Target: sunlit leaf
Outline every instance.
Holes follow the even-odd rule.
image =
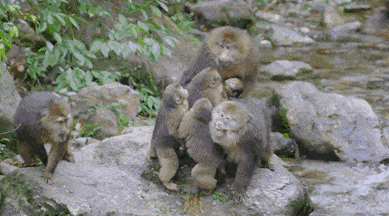
[[[103,54],[106,58],[108,57],[109,49],[108,45],[106,43],[102,43],[100,47],[100,49]]]
[[[150,7],[153,13],[159,17],[161,17],[162,13],[159,9],[159,8],[156,7],[152,5]]]

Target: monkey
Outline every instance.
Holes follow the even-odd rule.
[[[162,167],[159,172],[159,178],[165,187],[171,190],[178,190],[177,184],[170,181],[174,176],[178,168],[178,158],[176,152],[176,148],[178,148],[182,145],[178,137],[178,129],[183,115],[188,109],[188,92],[182,86],[177,83],[172,84],[168,85],[163,94],[162,103],[157,115],[156,122],[153,132],[149,150],[147,154],[149,159],[157,156]]]
[[[197,100],[191,109],[183,116],[178,130],[179,138],[185,138],[187,151],[190,157],[192,157],[197,163],[191,172],[191,176],[195,179],[197,186],[207,189],[215,189],[217,181],[215,178],[217,168],[219,168],[224,175],[225,171],[225,161],[221,154],[218,150],[216,145],[212,140],[208,125],[211,120],[212,110],[212,103],[206,98],[202,98]]]
[[[188,98],[189,107],[192,107],[195,102],[199,99],[205,97],[211,102],[213,107],[214,107],[227,99],[227,95],[221,81],[221,77],[217,70],[213,68],[206,68],[196,75],[186,87],[189,95]]]
[[[55,93],[51,92],[32,92],[23,97],[16,110],[14,117],[15,124],[20,125],[16,131],[17,136],[20,141],[19,147],[19,151],[24,161],[19,167],[37,166],[36,157],[37,155],[45,166],[44,179],[45,183],[53,184],[53,177],[56,167],[61,159],[71,162],[75,162],[75,158],[72,152],[69,151],[68,143],[70,139],[73,120],[70,107],[66,100]],[[44,147],[44,143],[51,143],[51,148],[48,156]]]
[[[272,155],[272,150],[270,136],[271,122],[266,102],[251,98],[246,98],[235,101],[227,101],[223,102],[214,108],[212,112],[212,119],[209,127],[211,135],[213,141],[220,144],[226,153],[228,161],[232,161],[238,165],[234,181],[233,192],[239,203],[244,196],[245,191],[250,182],[255,169],[255,165],[261,161],[267,168],[270,164],[270,159]]]
[[[185,88],[196,75],[206,68],[211,67],[215,67],[224,81],[229,78],[240,78],[243,82],[243,92],[240,96],[241,98],[245,97],[254,85],[256,76],[258,74],[259,56],[259,46],[255,39],[249,35],[246,31],[235,27],[226,26],[213,29],[205,39],[199,48],[198,52],[184,72],[180,79],[179,83]]]
[[[25,76],[25,70],[27,65],[26,60],[26,55],[25,50],[21,47],[15,45],[6,53],[7,61],[7,66],[8,64],[10,74],[12,74],[15,80],[18,79],[19,81],[23,81]]]

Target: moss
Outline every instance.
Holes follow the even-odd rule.
[[[292,80],[293,80],[297,79],[293,76],[277,75],[273,76],[272,76],[271,80],[276,81]]]
[[[307,216],[312,212],[314,211],[314,207],[307,193],[304,193],[304,195],[293,201],[288,205],[288,208],[291,209],[291,215],[296,216]]]

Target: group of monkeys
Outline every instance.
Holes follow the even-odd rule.
[[[272,153],[270,137],[270,113],[265,101],[249,97],[248,93],[254,84],[257,73],[259,51],[255,41],[251,36],[241,29],[227,26],[214,29],[204,41],[192,62],[184,72],[179,82],[171,84],[166,88],[163,94],[162,104],[158,113],[148,153],[148,159],[158,158],[161,166],[159,177],[164,186],[171,190],[178,190],[177,184],[171,182],[178,169],[179,161],[177,154],[180,149],[185,149],[187,153],[197,164],[193,167],[191,174],[197,186],[206,189],[215,189],[217,182],[215,178],[217,169],[225,175],[226,161],[230,161],[238,164],[234,182],[234,195],[240,200],[251,180],[256,164],[260,163],[268,167]],[[237,99],[229,86],[223,83],[230,78],[239,78],[243,84],[243,91]]]
[[[257,163],[268,164],[272,153],[270,138],[270,119],[265,102],[246,96],[254,84],[257,73],[259,48],[253,38],[243,30],[234,27],[225,26],[213,30],[204,41],[192,62],[184,72],[179,82],[171,84],[164,90],[162,104],[158,113],[148,155],[149,159],[158,157],[161,167],[159,177],[165,187],[172,190],[177,190],[177,185],[171,181],[178,168],[177,149],[185,149],[188,154],[197,163],[190,173],[199,187],[207,189],[215,189],[217,181],[215,177],[217,169],[225,174],[226,160],[234,162],[238,164],[234,185],[234,194],[238,197],[242,195],[249,184]],[[24,162],[20,167],[33,166],[37,164],[36,155],[46,167],[44,176],[44,180],[48,183],[53,183],[53,174],[60,160],[75,162],[75,157],[69,150],[68,144],[73,121],[69,104],[57,94],[52,92],[33,92],[25,94],[17,108],[14,118],[14,123],[19,126],[16,131],[20,141],[19,150]],[[243,84],[243,91],[240,95],[240,99],[233,99],[234,93],[224,82],[230,78],[239,78]],[[51,143],[51,149],[48,156],[44,147],[44,143]]]

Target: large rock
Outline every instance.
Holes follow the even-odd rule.
[[[37,212],[41,215],[50,215],[71,213],[77,215],[180,215],[184,215],[182,195],[175,192],[167,192],[161,184],[154,184],[140,176],[144,171],[156,172],[149,168],[146,154],[154,127],[134,127],[131,133],[106,139],[100,142],[87,145],[75,154],[77,162],[73,163],[61,161],[56,170],[54,177],[54,184],[50,185],[44,183],[42,177],[44,166],[12,170],[6,169],[9,174],[2,179],[0,186],[1,198],[7,202],[0,203],[0,211],[4,216],[28,214]],[[230,184],[226,183],[217,188],[219,194],[225,200],[225,204],[214,204],[214,193],[203,197],[204,203],[204,215],[252,215],[261,212],[271,215],[289,215],[293,212],[300,212],[305,209],[310,202],[308,197],[300,182],[283,168],[281,160],[274,155],[272,162],[274,171],[267,169],[257,169],[248,189],[246,198],[243,205],[238,204],[221,191],[225,191]],[[233,182],[233,178],[228,178],[226,182]],[[17,208],[9,213],[7,209]],[[15,207],[13,203],[21,203]]]
[[[271,29],[267,30],[266,35],[272,39],[272,41],[278,45],[285,45],[304,44],[310,44],[315,42],[314,40],[307,36],[302,35],[299,33],[288,28],[279,26],[277,25],[271,25]]]
[[[312,84],[305,82],[292,82],[276,90],[276,94],[279,98],[281,106],[287,110],[286,117],[288,121],[292,132],[295,137],[303,141],[304,147],[312,152],[322,154],[336,154],[342,161],[380,161],[388,156],[389,150],[381,142],[382,132],[379,128],[379,119],[370,106],[365,100],[353,97],[349,97],[334,93],[325,93],[321,92]]]
[[[87,111],[95,106],[107,106],[113,103],[120,103],[121,110],[128,120],[131,120],[135,118],[139,104],[140,98],[140,94],[129,86],[123,85],[119,83],[114,82],[112,83],[107,83],[101,86],[97,85],[92,85],[82,88],[77,94],[71,95],[69,97],[73,115],[78,116],[87,113]]]
[[[16,88],[12,77],[6,69],[5,65],[4,64],[0,64],[0,70],[2,74],[0,77],[0,93],[1,91],[0,98],[0,117],[5,118],[10,121],[13,122],[13,116],[16,109],[16,108],[21,100],[21,98],[18,93]]]

